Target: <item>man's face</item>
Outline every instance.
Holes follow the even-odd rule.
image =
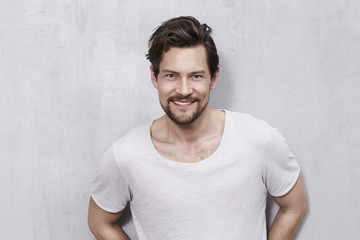
[[[217,80],[217,73],[211,78],[207,62],[206,51],[204,45],[199,45],[199,46],[187,48],[182,48],[172,47],[165,53],[163,53],[163,58],[160,64],[158,77],[156,79],[152,71],[152,83],[158,90],[160,103],[167,116],[177,124],[186,125],[195,121],[202,113],[206,109],[209,99],[210,90],[211,90],[215,87]]]

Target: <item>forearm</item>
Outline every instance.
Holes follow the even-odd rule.
[[[92,232],[93,233],[97,240],[129,240],[129,239],[125,232],[122,230],[120,226],[116,224],[111,224],[113,225],[96,226],[98,227],[90,226],[91,233]]]
[[[307,211],[307,207],[305,205],[304,208],[299,210],[285,210],[280,208],[278,212],[270,229],[268,236],[268,240],[289,240],[293,239]]]

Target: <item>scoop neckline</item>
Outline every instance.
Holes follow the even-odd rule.
[[[209,156],[206,158],[197,162],[192,163],[180,162],[174,160],[168,159],[161,155],[156,149],[151,138],[151,128],[154,121],[152,121],[148,124],[147,128],[148,134],[147,132],[148,140],[151,146],[151,150],[154,154],[156,157],[156,161],[159,161],[166,164],[174,166],[179,166],[183,167],[196,166],[205,164],[209,162],[213,159],[220,153],[223,148],[224,143],[228,134],[230,112],[224,109],[218,109],[225,113],[224,128],[222,136],[219,144],[215,151]]]

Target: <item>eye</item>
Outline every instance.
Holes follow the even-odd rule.
[[[193,75],[193,79],[196,80],[200,80],[204,77],[201,75]]]
[[[166,74],[165,77],[171,80],[174,79],[175,79],[176,75],[174,74]]]

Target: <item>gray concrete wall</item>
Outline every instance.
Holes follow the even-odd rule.
[[[0,227],[1,239],[93,239],[87,227],[87,206],[95,164],[107,147],[129,129],[162,114],[155,91],[150,82],[149,65],[144,56],[147,50],[147,39],[155,27],[168,18],[181,15],[192,15],[214,28],[214,37],[220,53],[221,71],[219,84],[212,94],[211,106],[250,113],[278,127],[285,136],[298,158],[308,190],[310,211],[296,239],[360,239],[360,205],[360,113],[358,109],[360,98],[360,1],[297,0],[293,1],[277,0],[269,1],[247,0],[189,1],[142,1],[35,0],[31,1],[0,1],[0,194]],[[127,230],[132,234],[132,228],[128,225]]]

